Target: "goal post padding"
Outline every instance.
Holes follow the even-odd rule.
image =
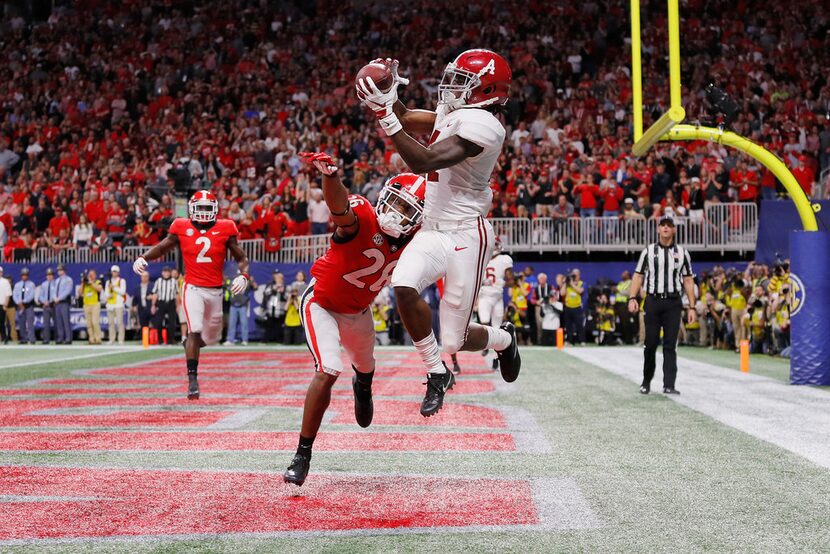
[[[791,384],[818,385],[830,386],[830,231],[811,232],[793,231],[790,236],[790,263],[793,299],[791,310],[791,365],[790,380]]]

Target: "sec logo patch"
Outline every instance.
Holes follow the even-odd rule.
[[[188,228],[190,229],[187,229],[186,234],[188,236],[192,236],[194,234],[194,230],[192,228]]]
[[[383,238],[380,233],[376,233],[373,237],[372,239],[375,245],[380,246],[383,242]]]

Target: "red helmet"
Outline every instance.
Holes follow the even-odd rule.
[[[211,223],[216,220],[219,209],[218,201],[215,195],[209,191],[203,190],[195,193],[190,199],[188,203],[188,213],[191,221],[199,223]]]
[[[492,105],[504,105],[508,99],[510,84],[512,80],[512,72],[506,60],[497,53],[483,49],[472,49],[464,52],[446,66],[439,88],[439,103],[449,105],[453,108],[470,107],[482,107]]]
[[[385,234],[396,238],[402,235],[408,235],[412,233],[420,226],[423,214],[426,186],[426,180],[423,176],[410,173],[402,173],[388,180],[381,191],[375,209],[379,225]]]

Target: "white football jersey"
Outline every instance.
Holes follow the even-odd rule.
[[[505,284],[505,271],[513,267],[513,261],[510,255],[504,254],[499,254],[491,259],[485,269],[485,274],[481,289],[480,294],[502,296]]]
[[[434,144],[455,135],[482,147],[483,151],[475,157],[468,158],[454,166],[433,172],[428,175],[424,215],[425,220],[456,222],[488,215],[492,200],[492,191],[490,187],[490,178],[505,139],[505,129],[497,118],[491,113],[483,109],[475,108],[461,108],[448,112],[439,105],[430,144]]]

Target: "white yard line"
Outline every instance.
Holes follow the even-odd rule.
[[[0,370],[62,362],[73,361],[77,360],[94,358],[109,355],[120,354],[141,351],[139,348],[133,348],[125,347],[123,348],[113,348],[102,351],[85,354],[71,355],[68,351],[64,356],[63,352],[59,353],[55,353],[56,358],[47,358],[39,359],[13,364],[0,365]],[[13,354],[5,357],[8,358],[13,358]]]
[[[689,408],[709,416],[717,421],[801,456],[825,468],[830,469],[830,395],[825,391],[807,386],[792,386],[770,378],[739,372],[679,356],[677,386],[682,395],[667,397]],[[638,384],[642,381],[643,352],[639,347],[603,347],[599,348],[568,348],[566,353],[588,363],[595,365]],[[662,356],[658,355],[657,370],[652,386],[652,394],[659,394],[662,389]],[[632,387],[631,394],[638,395],[637,387]]]

